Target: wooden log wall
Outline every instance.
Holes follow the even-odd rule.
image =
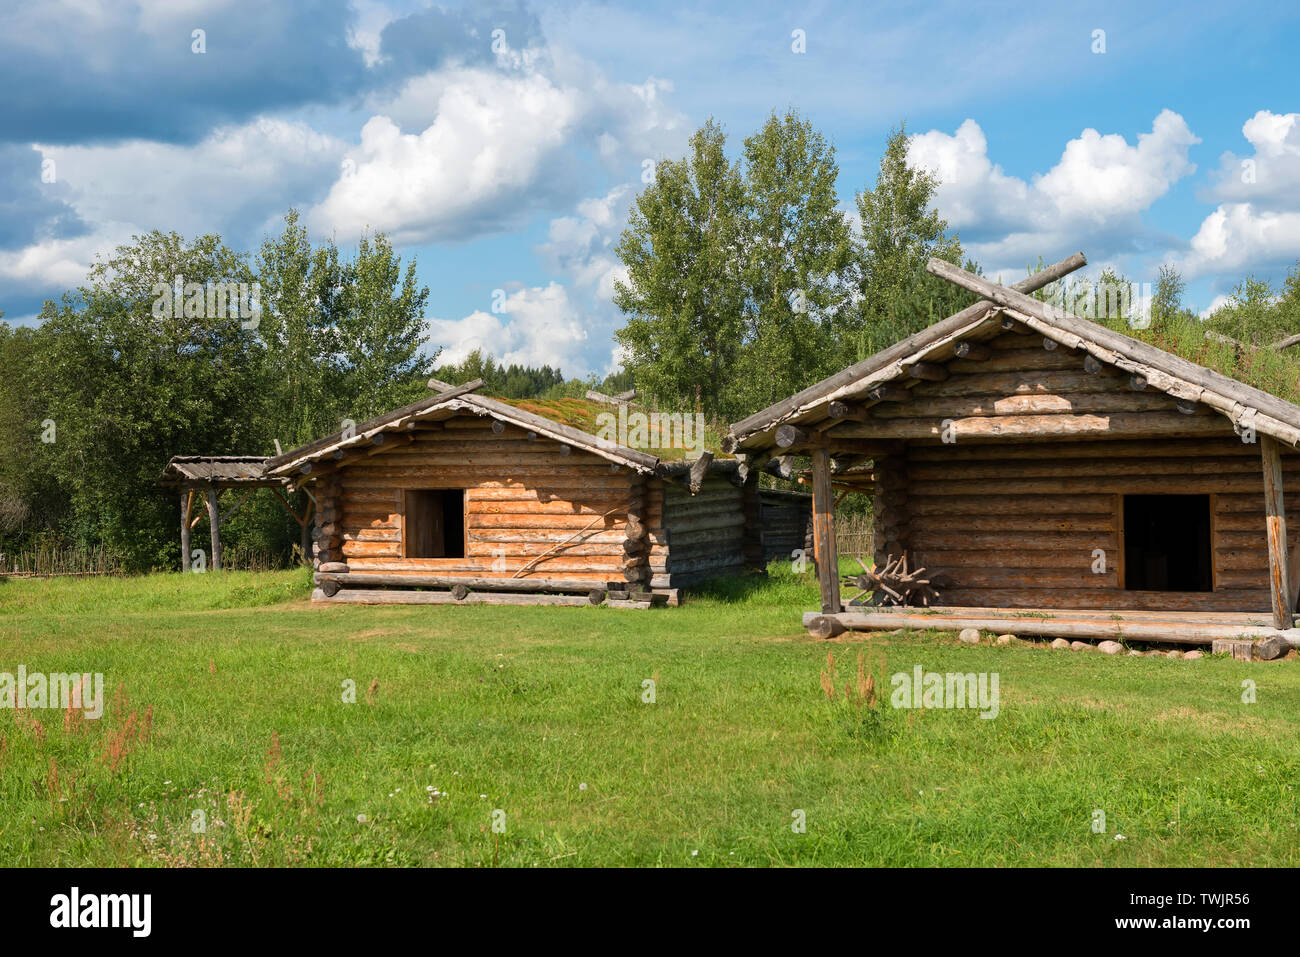
[[[336,472],[323,477],[315,483],[316,508],[315,513],[315,526],[313,532],[313,565],[318,568],[321,564],[342,561],[343,527],[342,487],[340,473]]]
[[[646,578],[649,553],[637,549],[653,542],[648,530],[652,519],[646,482],[624,467],[612,467],[607,460],[498,422],[487,417],[467,415],[446,420],[442,429],[414,430],[410,443],[385,443],[381,450],[331,474],[339,484],[339,550],[352,571],[510,579],[527,566],[519,581],[523,589],[530,579],[600,583],[638,581]],[[404,489],[466,488],[466,555],[462,558],[405,558],[403,549]]]
[[[810,534],[811,512],[811,497],[761,488],[757,494],[759,501],[759,520],[761,533],[762,565],[774,560],[790,560],[795,550],[807,548],[806,554],[811,557],[811,545],[806,540]]]
[[[1259,612],[1271,610],[1261,444],[1243,442],[1220,415],[1221,427],[1203,437],[1167,437],[1159,431],[1148,438],[1013,442],[1003,441],[911,442],[904,457],[882,458],[877,514],[883,533],[876,560],[907,547],[910,558],[936,573],[947,573],[955,583],[940,596],[943,605],[1007,607],[1150,609]],[[1183,415],[1170,397],[1135,389],[1127,376],[1082,370],[1082,359],[1065,349],[1043,350],[1040,337],[1003,335],[992,341],[991,357],[983,361],[955,359],[948,380],[915,386],[920,406],[906,401],[882,414],[903,417],[922,407],[927,415],[955,416],[958,410],[999,414],[1007,401],[1045,411],[1139,409],[1142,416]],[[1214,590],[1209,592],[1128,591],[1123,588],[1122,496],[1126,494],[1210,495]],[[1282,454],[1282,474],[1289,501],[1300,502],[1300,453]],[[1298,548],[1298,521],[1287,526],[1288,551]],[[1094,573],[1095,549],[1106,552],[1106,571]],[[890,488],[900,475],[906,491]]]
[[[706,477],[698,493],[694,496],[676,483],[662,483],[662,531],[666,548],[651,561],[652,588],[675,588],[716,576],[740,573],[744,567],[745,523],[742,489],[720,476]]]

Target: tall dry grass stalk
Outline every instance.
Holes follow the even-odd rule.
[[[876,673],[877,667],[883,672],[885,662],[883,654],[869,644],[866,651],[858,650],[857,657],[855,681],[845,681],[840,694],[841,699],[853,707],[874,710],[879,702],[876,691]],[[836,699],[836,681],[834,651],[828,651],[826,667],[820,672],[820,686],[828,701],[834,703]]]
[[[0,555],[0,573],[20,577],[29,577],[95,575],[122,575],[124,571],[120,557],[101,545],[64,547],[42,544],[11,554]]]

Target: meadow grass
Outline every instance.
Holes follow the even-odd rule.
[[[0,672],[103,672],[106,703],[102,719],[84,720],[57,710],[0,710],[0,862],[9,865],[465,865],[469,866],[690,865],[1295,865],[1300,859],[1296,794],[1300,716],[1300,662],[1242,663],[1220,656],[1190,661],[1054,651],[1037,644],[967,646],[937,631],[817,642],[800,629],[800,613],[816,606],[813,580],[774,568],[772,576],[731,580],[696,592],[678,609],[310,606],[306,572],[220,574],[0,582]],[[890,707],[890,674],[925,671],[998,673],[1001,710],[991,721],[972,710],[906,710]],[[853,704],[858,652],[871,664],[879,704]],[[835,664],[834,701],[822,689],[829,650]],[[1256,703],[1242,702],[1245,679],[1256,683]],[[355,704],[342,701],[346,681],[355,684]],[[493,832],[493,812],[504,812],[504,833]],[[1097,810],[1105,812],[1104,833],[1091,829]]]

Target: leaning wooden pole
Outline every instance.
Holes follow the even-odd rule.
[[[218,505],[219,490],[214,486],[210,486],[206,491],[206,500],[209,517],[211,549],[209,568],[213,570],[221,570],[220,540],[219,531],[220,521]]]
[[[822,611],[826,614],[837,614],[842,610],[839,588],[838,561],[834,521],[834,504],[829,451],[822,446],[812,451],[814,541],[816,567],[820,589]]]
[[[1283,480],[1280,449],[1276,441],[1267,435],[1260,436],[1264,486],[1267,536],[1269,559],[1269,576],[1274,624],[1277,629],[1290,629],[1293,622],[1288,565],[1286,522],[1284,507]]]
[[[190,525],[191,505],[193,493],[191,489],[182,489],[180,493],[181,539],[181,572],[189,571],[191,556],[191,530]]]

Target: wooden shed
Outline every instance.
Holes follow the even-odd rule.
[[[810,511],[810,499],[803,499],[803,510],[743,482],[739,462],[706,452],[691,461],[664,460],[523,407],[537,403],[512,403],[475,394],[475,384],[455,388],[434,382],[435,395],[266,461],[266,476],[288,478],[316,501],[316,600],[340,602],[559,604],[608,603],[630,607],[677,602],[680,586],[761,565],[786,543]],[[764,511],[774,527],[769,544],[764,546]]]
[[[723,444],[751,469],[794,454],[811,456],[815,542],[822,608],[804,617],[814,634],[831,635],[849,628],[972,627],[1013,634],[1212,642],[1215,638],[1268,637],[1277,651],[1296,644],[1294,621],[1300,570],[1295,522],[1288,534],[1283,505],[1283,483],[1300,483],[1300,407],[1028,295],[1085,264],[1081,253],[1007,288],[935,260],[929,270],[983,297],[982,301],[733,426]],[[832,497],[837,484],[874,494],[876,551],[854,583],[865,596],[846,609],[840,587]],[[906,555],[911,576],[935,589],[916,588],[894,567]]]

